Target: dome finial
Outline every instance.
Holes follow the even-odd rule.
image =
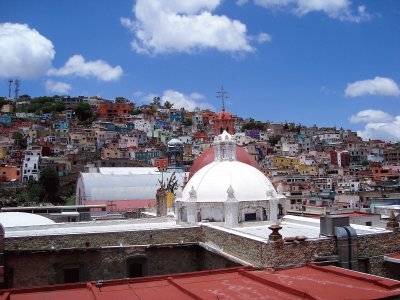
[[[176,192],[176,197],[177,199],[181,199],[182,197],[182,188],[180,187],[179,186]]]
[[[197,195],[196,191],[193,186],[192,187],[189,193],[189,201],[196,201],[197,199]]]
[[[227,200],[236,200],[234,194],[234,190],[232,186],[233,185],[230,185],[227,190],[227,194],[228,194]]]

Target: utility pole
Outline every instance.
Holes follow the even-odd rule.
[[[10,79],[8,80],[9,86],[8,98],[11,98],[11,85],[13,81],[14,80]]]
[[[14,81],[15,87],[15,101],[17,101],[18,97],[19,89],[20,85],[20,81],[21,80],[17,79]]]

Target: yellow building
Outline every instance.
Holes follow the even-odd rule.
[[[299,159],[295,157],[277,156],[273,158],[274,167],[277,168],[292,169],[299,165],[300,164]]]
[[[296,166],[297,171],[301,174],[304,175],[308,174],[309,175],[316,175],[318,174],[318,170],[317,166],[311,165],[299,164],[301,165]]]
[[[29,137],[33,139],[35,139],[39,137],[38,130],[34,129],[29,129],[23,133],[25,133],[25,136]]]
[[[3,159],[7,154],[7,147],[3,146],[0,146],[0,159]]]
[[[12,113],[14,110],[14,108],[12,104],[4,104],[1,108],[1,113]]]

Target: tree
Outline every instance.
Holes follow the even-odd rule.
[[[160,106],[161,102],[161,101],[160,97],[154,97],[153,96],[152,105],[156,106]]]
[[[283,127],[284,130],[289,130],[289,125],[286,121]]]
[[[14,141],[14,145],[15,145],[20,149],[26,149],[27,145],[27,141],[25,136],[20,132],[15,132],[12,134],[12,138]]]
[[[45,202],[58,203],[60,202],[59,189],[60,191],[60,183],[59,178],[57,173],[54,169],[50,168],[44,168],[41,172],[41,174],[39,182],[40,182],[42,186],[44,191],[44,195],[43,199]]]
[[[183,123],[185,127],[186,125],[187,127],[192,126],[193,122],[192,123],[192,119],[188,118],[186,118]]]
[[[269,144],[272,146],[274,146],[280,141],[281,137],[280,135],[274,135],[270,137],[269,138]]]
[[[171,109],[173,106],[173,104],[167,100],[166,102],[165,100],[164,107],[167,109]]]
[[[93,113],[91,108],[89,104],[87,103],[78,103],[76,109],[75,108],[75,113],[79,121],[86,121],[89,119],[93,118]]]
[[[33,202],[38,203],[42,201],[43,200],[44,190],[42,184],[30,178],[27,182],[26,187],[23,191],[23,192],[18,194],[16,198],[18,203],[25,202]]]
[[[1,97],[0,98],[0,109],[3,105],[8,104],[12,104],[12,101],[5,99],[7,98]]]
[[[263,131],[265,130],[265,124],[262,123],[258,121],[254,121],[252,118],[249,122],[245,123],[242,127],[242,132],[246,131],[247,130],[257,129]]]

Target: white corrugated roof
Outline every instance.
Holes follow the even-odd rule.
[[[127,175],[142,174],[158,174],[160,173],[157,167],[100,167],[99,169],[99,173],[104,174]]]
[[[167,182],[173,173],[158,173],[135,173],[122,175],[116,173],[112,174],[90,173],[81,173],[84,189],[85,200],[102,200],[106,201],[119,200],[140,200],[155,199],[157,190],[160,186],[159,181],[163,175],[164,182]],[[176,178],[178,181],[178,185],[181,186],[184,180],[185,173],[176,173]]]
[[[0,213],[0,222],[5,228],[8,227],[24,226],[45,225],[54,224],[55,222],[43,216],[35,214],[19,212],[4,212]]]

